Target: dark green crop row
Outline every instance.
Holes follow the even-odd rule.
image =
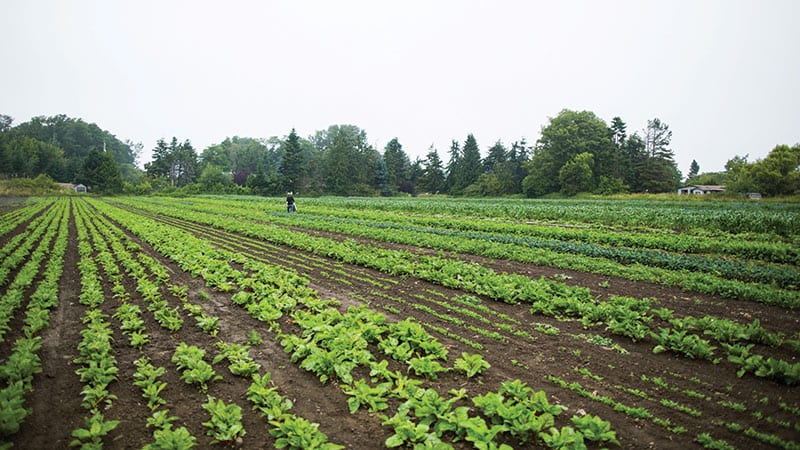
[[[743,261],[696,255],[678,254],[652,249],[636,249],[604,246],[591,243],[584,243],[480,232],[469,232],[439,228],[426,228],[383,222],[370,222],[327,217],[302,217],[303,224],[312,223],[311,228],[342,231],[351,234],[369,237],[386,237],[386,232],[371,233],[369,229],[389,230],[396,241],[402,240],[400,236],[409,237],[401,243],[431,243],[435,245],[441,242],[437,237],[447,238],[444,242],[450,243],[461,240],[483,243],[495,243],[508,246],[547,250],[562,254],[576,255],[605,259],[626,265],[638,264],[676,271],[714,273],[722,278],[775,285],[782,288],[796,290],[800,285],[800,271],[791,268],[760,264],[753,264]]]
[[[800,205],[789,203],[660,201],[636,200],[593,200],[565,199],[552,200],[510,199],[462,199],[402,198],[381,199],[369,198],[323,198],[313,200],[315,204],[329,204],[348,209],[392,211],[407,214],[458,216],[579,224],[597,224],[614,227],[641,227],[683,231],[722,231],[730,233],[765,233],[796,238],[800,233]],[[299,199],[304,203],[310,199]]]
[[[501,218],[478,219],[457,216],[400,214],[391,211],[349,210],[326,201],[312,199],[304,203],[302,217],[350,219],[365,224],[405,226],[482,233],[527,237],[534,239],[596,244],[604,246],[659,250],[669,252],[722,256],[796,265],[800,262],[800,249],[792,242],[785,242],[767,235],[755,235],[751,233],[744,235],[719,232],[711,233],[707,231],[699,234],[682,233],[678,234],[671,230],[648,229],[636,230],[625,227],[615,230],[600,229],[592,224],[583,224],[579,226],[561,226],[531,222],[522,223]],[[265,202],[239,200],[238,204],[247,209],[253,208],[264,209]],[[210,200],[198,198],[191,201],[201,204]]]

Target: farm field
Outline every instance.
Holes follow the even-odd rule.
[[[435,448],[439,449],[562,448],[800,448],[800,204],[668,201],[300,198],[296,214],[283,213],[281,198],[209,197],[83,197],[33,198],[0,208],[0,448],[265,448],[324,449]]]

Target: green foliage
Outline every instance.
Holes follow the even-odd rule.
[[[710,360],[713,358],[716,347],[710,345],[709,341],[702,338],[695,334],[691,334],[684,330],[679,330],[667,328],[659,328],[659,334],[652,333],[652,337],[658,344],[653,349],[653,353],[660,353],[669,350],[679,353],[694,359],[698,358]]]
[[[600,442],[606,442],[610,444],[621,445],[616,437],[616,432],[612,430],[611,423],[591,414],[588,414],[582,417],[573,416],[572,421],[576,429],[582,433],[584,438],[591,441]]]
[[[87,155],[84,161],[81,171],[77,177],[77,181],[87,186],[91,192],[99,194],[112,194],[121,193],[123,188],[121,175],[119,168],[113,158],[109,153],[102,153],[96,150],[91,150]]]
[[[542,440],[549,448],[571,450],[581,450],[587,448],[584,442],[582,434],[575,431],[572,427],[564,426],[560,430],[554,427],[550,428],[549,432],[540,434]]]
[[[336,450],[343,449],[346,447],[336,444],[327,441],[327,436],[318,429],[319,425],[297,416],[290,415],[285,417],[281,421],[274,420],[269,422],[276,428],[269,429],[269,433],[276,438],[275,447],[279,449],[300,450],[312,449],[319,450]]]
[[[559,179],[561,192],[566,195],[572,196],[580,192],[589,192],[594,189],[593,182],[593,175],[594,157],[592,153],[585,152],[579,154],[563,165],[559,171]]]
[[[800,189],[800,145],[795,145],[791,147],[787,145],[778,145],[769,152],[766,158],[752,163],[747,163],[746,159],[739,158],[729,161],[726,166],[730,178],[729,189],[736,192],[759,192],[768,196],[791,195],[797,193]]]
[[[0,392],[0,434],[7,436],[17,433],[23,421],[33,410],[24,407],[25,401],[25,390],[22,381],[16,381],[3,388]]]
[[[482,355],[476,354],[471,355],[465,352],[463,352],[461,357],[456,359],[454,366],[455,369],[464,372],[468,378],[470,378],[482,372],[490,367],[489,363],[483,359]]]
[[[241,422],[242,418],[241,408],[234,403],[228,404],[211,396],[208,396],[208,401],[201,406],[210,414],[210,420],[202,423],[208,430],[207,435],[213,437],[212,444],[217,443],[223,443],[227,445],[233,445],[246,434],[246,432]]]
[[[292,401],[281,396],[277,391],[277,387],[273,386],[269,386],[271,378],[271,374],[267,373],[262,376],[256,373],[252,377],[253,381],[248,388],[247,397],[253,404],[253,409],[257,411],[264,417],[271,421],[283,417],[293,406]]]
[[[184,427],[173,429],[170,427],[156,429],[153,434],[154,442],[148,444],[143,447],[144,450],[180,450],[193,448],[197,446],[195,437],[191,435],[189,431]]]
[[[211,364],[215,364],[227,358],[229,364],[228,366],[231,373],[238,376],[250,377],[259,372],[261,366],[252,359],[249,354],[249,347],[244,345],[219,341],[216,345],[220,352],[213,360]]]
[[[264,340],[258,332],[257,330],[253,329],[248,334],[248,338],[247,345],[252,346],[259,346],[263,344]]]
[[[212,366],[203,360],[206,351],[194,345],[189,346],[182,341],[177,347],[171,359],[178,367],[181,371],[181,379],[188,384],[197,384],[203,393],[207,391],[209,382],[221,379],[223,378],[216,374]]]
[[[408,362],[409,370],[414,372],[417,375],[426,377],[430,379],[437,379],[437,374],[447,370],[437,361],[436,361],[434,356],[428,355],[427,356],[411,358]]]
[[[63,190],[48,174],[40,174],[32,178],[14,178],[6,180],[0,180],[0,194],[16,196],[38,196],[55,194]]]
[[[77,446],[86,449],[102,448],[102,438],[117,427],[121,421],[113,420],[106,421],[102,413],[96,412],[89,417],[85,419],[86,428],[80,428],[73,430],[72,435],[75,439],[70,442],[71,447]]]
[[[392,383],[388,382],[381,383],[375,386],[371,386],[364,380],[355,380],[351,386],[347,385],[342,386],[344,393],[350,396],[347,402],[351,414],[354,413],[363,405],[368,407],[369,411],[374,412],[380,411],[388,408],[387,397],[391,387]]]

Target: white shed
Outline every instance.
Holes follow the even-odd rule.
[[[680,195],[688,194],[692,194],[703,195],[717,192],[721,192],[725,191],[725,186],[717,185],[693,185],[684,187],[678,189],[677,193]]]

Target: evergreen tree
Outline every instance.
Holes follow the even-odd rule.
[[[102,152],[92,149],[86,156],[81,173],[78,178],[79,182],[89,187],[92,193],[105,194],[121,193],[123,185],[119,169],[115,160],[109,153]]]
[[[168,146],[163,139],[159,139],[156,146],[153,150],[152,155],[153,160],[149,163],[145,164],[145,170],[150,177],[164,177],[170,185],[180,187],[193,183],[198,174],[198,156],[188,139],[180,144],[174,136]]]
[[[700,169],[699,165],[696,160],[692,160],[692,162],[690,165],[689,171],[687,174],[687,181],[692,179],[696,177],[698,174]]]
[[[619,117],[617,116],[612,119],[610,128],[612,133],[612,139],[616,147],[620,149],[624,148],[625,144],[627,140],[626,127],[627,127],[624,121]]]
[[[449,153],[450,157],[446,169],[446,174],[445,185],[447,193],[453,193],[453,190],[458,181],[457,179],[460,175],[461,171],[460,167],[462,164],[462,154],[459,143],[455,140],[452,140]]]
[[[305,164],[303,152],[300,144],[300,140],[293,127],[283,146],[283,155],[281,167],[281,173],[284,180],[284,190],[294,192],[299,192],[302,179],[304,175],[304,170]]]
[[[323,171],[327,192],[338,195],[373,195],[377,187],[375,183],[375,170],[379,153],[368,144],[366,133],[357,127],[352,125],[330,126],[327,132],[318,132],[316,136],[312,138],[316,145],[322,143],[326,144],[332,142],[324,151],[323,164]]]
[[[459,195],[463,193],[466,188],[477,181],[483,171],[479,149],[476,141],[473,135],[470,133],[465,141],[461,157],[456,166],[453,175],[453,184],[450,188],[450,194],[455,195]]]
[[[388,181],[389,175],[387,171],[387,168],[384,157],[379,155],[376,165],[375,177],[376,181],[375,182],[377,186],[381,196],[387,197],[392,195],[392,190],[390,186]]]
[[[626,184],[635,192],[644,192],[643,186],[645,181],[641,175],[646,164],[649,158],[645,150],[645,144],[641,137],[636,132],[626,140],[623,151],[623,155],[627,169],[624,178]]]
[[[483,168],[484,172],[492,172],[495,168],[496,165],[503,163],[507,160],[508,157],[507,152],[501,141],[498,140],[488,151],[487,157],[483,161]]]
[[[399,142],[397,138],[394,138],[386,145],[383,156],[387,173],[387,183],[391,190],[400,190],[400,185],[410,181],[410,172],[411,166],[410,161],[406,153],[402,150],[402,146]]]
[[[431,145],[425,159],[422,181],[422,189],[430,193],[439,193],[445,190],[445,175],[441,159],[440,158],[436,149]]]
[[[517,194],[522,192],[522,181],[528,174],[525,164],[529,161],[528,147],[524,138],[520,141],[514,142],[509,152],[508,159],[513,169],[513,187],[509,193],[512,194]]]
[[[666,124],[656,118],[648,121],[644,140],[646,158],[639,167],[638,176],[643,180],[642,191],[654,193],[671,192],[677,189],[681,179],[681,175],[674,160],[674,152],[669,148],[672,132]]]

